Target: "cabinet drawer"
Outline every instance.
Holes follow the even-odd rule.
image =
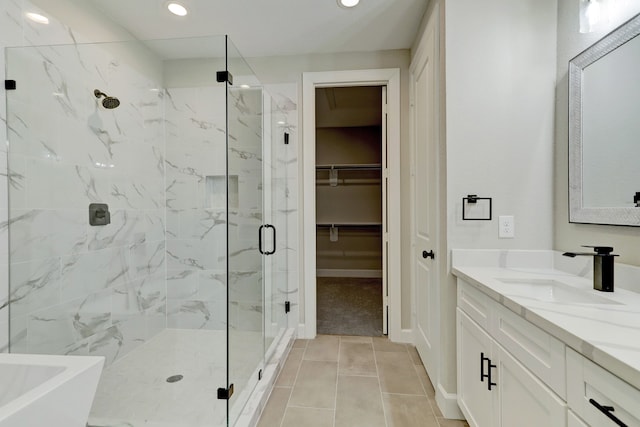
[[[489,329],[489,306],[494,303],[489,297],[462,280],[458,279],[457,283],[458,287],[457,291],[458,295],[458,305],[466,314],[483,328],[488,331]]]
[[[530,323],[503,306],[496,303],[494,309],[493,323],[491,329],[491,334],[494,338],[499,343],[557,394],[566,400],[565,365],[565,344],[559,340]]]
[[[640,391],[573,350],[567,348],[567,384],[568,404],[575,413],[589,425],[594,426],[610,426],[625,425],[629,427],[640,427]],[[602,406],[613,407],[610,413],[624,424],[618,424],[612,420],[602,411],[597,408],[592,401]]]
[[[573,411],[569,410],[568,413],[567,417],[568,421],[567,426],[570,427],[588,427]]]

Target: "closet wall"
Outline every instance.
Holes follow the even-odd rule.
[[[378,87],[352,87],[348,88],[328,88],[316,89],[316,170],[317,277],[382,277],[382,223],[383,219],[382,204],[382,89]]]

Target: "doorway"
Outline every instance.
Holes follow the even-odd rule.
[[[334,287],[344,285],[345,281],[375,282],[382,283],[375,292],[379,301],[377,313],[383,317],[381,327],[392,341],[403,341],[403,336],[400,326],[400,132],[399,124],[400,108],[400,74],[398,69],[383,69],[331,72],[303,73],[303,135],[301,171],[303,178],[303,230],[301,243],[304,248],[304,306],[300,309],[304,314],[304,321],[299,328],[299,337],[314,338],[317,332],[319,302],[317,289],[324,279],[341,283],[334,283]],[[324,97],[323,103],[339,105],[344,94],[335,90],[340,88],[355,91],[362,87],[374,88],[380,101],[380,116],[387,118],[378,123],[378,159],[363,164],[362,169],[341,170],[335,167],[340,162],[328,163],[321,163],[323,154],[321,146],[316,152],[317,134],[316,120],[321,120],[319,129],[323,129],[322,118],[316,118],[316,96]],[[317,194],[332,190],[331,183],[344,183],[343,179],[373,188],[373,181],[379,181],[377,207],[361,210],[374,215],[358,224],[346,217],[329,217],[338,213],[317,199]],[[373,236],[368,251],[353,250],[347,246],[342,249],[328,244],[346,244],[354,233]],[[357,184],[341,187],[343,201],[338,204],[353,210],[352,206],[360,207],[348,193],[356,191]],[[349,266],[341,265],[347,253],[352,254],[359,251],[369,259]],[[339,262],[327,267],[332,255]],[[323,92],[316,93],[317,89],[333,89],[333,93]],[[346,120],[351,113],[343,112],[341,120]],[[386,136],[386,144],[382,145],[381,135]],[[386,200],[386,206],[382,206],[382,200]],[[343,133],[357,132],[352,129]],[[317,180],[323,180],[319,186]]]
[[[316,142],[315,146],[316,174],[316,270],[317,333],[321,334],[342,335],[379,336],[387,333],[387,293],[384,267],[383,214],[386,210],[386,195],[383,189],[383,172],[386,168],[386,119],[383,106],[386,102],[386,86],[344,86],[315,88]]]

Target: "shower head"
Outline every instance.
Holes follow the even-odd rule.
[[[94,92],[95,97],[99,99],[100,97],[104,97],[103,101],[102,99],[102,104],[104,108],[109,109],[113,109],[117,108],[120,104],[119,98],[111,97],[102,92],[98,89],[95,89]]]

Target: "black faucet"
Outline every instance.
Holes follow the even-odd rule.
[[[578,256],[593,256],[594,260],[593,264],[594,268],[593,273],[593,286],[595,290],[606,292],[614,292],[614,258],[618,254],[612,254],[613,247],[605,246],[588,246],[584,245],[581,247],[593,248],[595,252],[578,253],[570,252],[563,253],[563,256],[573,257]]]

